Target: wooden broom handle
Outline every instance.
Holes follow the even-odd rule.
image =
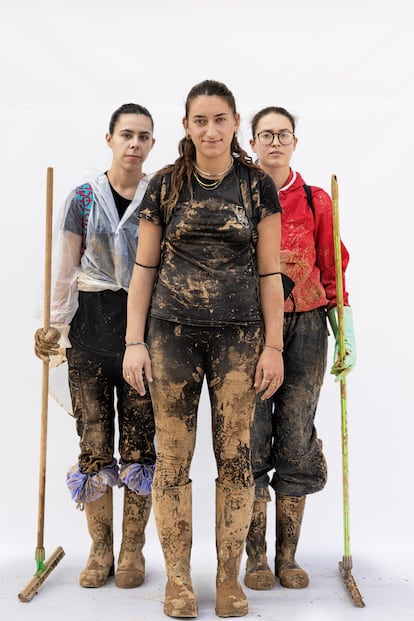
[[[45,504],[46,474],[47,425],[48,421],[49,366],[49,362],[47,361],[42,363],[42,387],[41,410],[41,426],[40,449],[39,478],[38,515],[37,546],[38,550],[42,550],[44,546],[44,526]],[[45,330],[48,330],[50,323],[51,287],[52,232],[53,212],[53,168],[49,167],[47,171],[46,198],[45,252],[44,277],[44,303],[43,326]]]

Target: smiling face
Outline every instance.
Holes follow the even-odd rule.
[[[218,96],[200,95],[191,100],[187,117],[182,120],[187,136],[191,138],[196,150],[197,162],[202,166],[211,165],[214,158],[214,164],[220,164],[224,168],[228,165],[231,152],[231,146],[233,138],[238,129],[240,122],[239,115],[234,113],[225,99]]]
[[[291,158],[296,147],[297,141],[295,136],[289,146],[282,145],[276,133],[285,131],[294,132],[291,121],[284,115],[277,113],[271,112],[260,118],[255,129],[255,137],[249,141],[252,149],[260,161],[260,165],[265,171],[270,173],[276,169],[284,169],[289,170]],[[273,139],[270,145],[262,145],[257,137],[260,132],[267,131],[274,134]]]
[[[121,114],[118,119],[114,127],[112,134],[107,133],[106,138],[108,146],[112,149],[113,157],[113,165],[121,167],[126,171],[132,172],[136,170],[141,170],[142,166],[155,142],[153,135],[153,129],[151,119],[145,115],[141,114]]]

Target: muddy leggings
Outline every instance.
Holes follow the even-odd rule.
[[[157,460],[154,478],[154,485],[161,488],[181,486],[187,484],[196,441],[197,413],[203,381],[206,376],[211,406],[213,445],[219,482],[244,489],[253,485],[250,446],[250,428],[254,411],[255,395],[253,387],[254,375],[260,349],[261,330],[259,326],[195,327],[151,318],[149,328],[148,341],[152,364],[153,381],[150,386],[155,418],[157,445]]]
[[[269,499],[268,485],[269,481],[268,472],[273,471],[273,475],[270,483],[276,492],[286,495],[299,496],[317,492],[325,486],[327,475],[326,463],[322,450],[322,443],[318,437],[314,423],[315,415],[326,366],[327,346],[327,337],[326,312],[323,307],[315,310],[299,313],[286,313],[284,321],[284,361],[285,379],[283,384],[271,400],[257,402],[251,438],[253,467],[255,478],[256,498]]]
[[[111,464],[114,453],[115,423],[115,413],[118,413],[119,443],[119,453],[123,464],[137,463],[146,464],[153,464],[155,460],[153,411],[149,395],[142,397],[122,378],[122,355],[101,356],[73,344],[72,348],[67,350],[69,369],[69,383],[77,431],[80,441],[79,467],[84,474],[96,474],[105,466]]]

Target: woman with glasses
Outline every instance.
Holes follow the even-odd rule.
[[[283,380],[282,339],[283,315],[283,294],[279,263],[280,207],[273,181],[258,168],[239,144],[237,136],[240,121],[233,94],[220,82],[206,80],[194,86],[187,97],[183,123],[185,134],[180,142],[178,159],[153,177],[143,200],[137,256],[128,296],[127,348],[124,360],[125,379],[144,395],[143,373],[149,382],[156,424],[157,456],[153,487],[154,514],[165,561],[167,580],[164,602],[164,614],[174,617],[196,617],[198,613],[197,599],[192,587],[190,564],[192,533],[192,499],[190,470],[196,439],[197,413],[203,382],[206,377],[212,412],[213,445],[217,467],[216,494],[216,547],[217,551],[216,614],[221,617],[245,616],[248,611],[247,599],[238,581],[240,564],[251,519],[254,491],[250,449],[250,430],[257,393],[269,399]],[[144,342],[144,330],[149,311],[148,339]]]
[[[266,503],[270,501],[269,482],[276,495],[276,546],[275,573],[283,587],[302,588],[309,584],[308,574],[294,561],[307,495],[321,490],[326,483],[327,473],[326,463],[314,424],[315,415],[326,366],[327,342],[327,315],[336,338],[334,364],[331,371],[338,381],[352,369],[355,363],[355,345],[352,316],[344,281],[346,359],[341,366],[338,361],[335,269],[331,197],[322,188],[306,186],[300,174],[291,168],[290,162],[297,145],[294,116],[282,107],[267,107],[256,113],[251,124],[253,136],[250,143],[262,169],[275,181],[282,209],[281,270],[295,282],[291,296],[285,301],[284,332],[284,357],[285,379],[272,398],[266,401],[258,401],[251,435],[253,468],[256,490],[253,514],[246,544],[248,558],[244,583],[252,589],[265,590],[274,587],[275,578],[267,563],[266,552]],[[342,265],[344,274],[349,258],[347,250],[342,244]],[[270,481],[269,471],[274,471]]]

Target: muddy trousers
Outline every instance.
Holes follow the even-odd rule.
[[[284,320],[284,360],[285,378],[283,384],[271,399],[264,401],[257,400],[255,414],[251,432],[252,461],[256,488],[256,498],[268,494],[269,472],[274,472],[270,483],[276,493],[294,496],[306,495],[320,491],[326,485],[327,473],[326,462],[314,423],[318,401],[326,367],[327,339],[326,311],[322,308],[301,313],[286,313]]]
[[[256,327],[197,328],[151,319],[148,337],[154,380],[150,386],[155,417],[158,452],[153,488],[153,503],[157,526],[166,564],[167,584],[164,612],[171,616],[196,616],[197,606],[191,584],[190,568],[192,516],[189,473],[196,441],[197,412],[204,376],[207,380],[212,413],[213,445],[217,467],[217,554],[218,558],[216,611],[221,616],[240,616],[247,613],[247,601],[236,578],[252,512],[253,480],[250,455],[250,429],[255,399],[253,380],[260,344],[260,329]],[[230,551],[230,531],[234,527],[234,535]],[[224,593],[224,584],[230,584],[228,593]],[[174,520],[179,526],[178,530],[171,524]]]
[[[85,510],[92,545],[86,568],[81,573],[80,582],[83,587],[101,587],[113,572],[113,532],[112,487],[121,482],[125,487],[123,529],[123,538],[116,576],[117,586],[124,588],[138,586],[144,581],[144,563],[142,552],[144,533],[151,505],[150,488],[155,459],[154,435],[155,429],[152,406],[149,396],[140,397],[136,391],[124,381],[122,374],[122,356],[103,356],[86,350],[74,344],[67,352],[69,367],[69,382],[76,425],[80,441],[80,453],[77,465],[70,469],[67,476],[67,483],[74,501]],[[120,471],[114,454],[115,420],[116,412],[118,416],[119,437]]]
[[[85,474],[96,474],[104,467],[112,463],[114,454],[115,420],[117,414],[119,433],[119,453],[123,464],[137,463],[146,464],[153,464],[155,460],[154,435],[155,431],[152,405],[148,394],[142,398],[124,379],[122,373],[122,355],[104,356],[89,351],[74,344],[67,352],[69,371],[69,385],[77,431],[79,438],[80,452],[78,460],[80,470]]]
[[[283,384],[271,400],[257,402],[251,434],[252,459],[256,491],[256,501],[246,549],[248,555],[245,582],[250,588],[263,589],[272,588],[274,581],[267,565],[266,552],[266,504],[270,499],[269,488],[269,472],[274,471],[270,484],[276,492],[276,549],[275,572],[284,587],[299,588],[308,584],[308,576],[296,563],[294,558],[299,537],[306,495],[320,491],[325,485],[327,477],[326,461],[322,451],[322,444],[317,435],[314,420],[326,366],[327,337],[326,314],[324,307],[316,310],[300,313],[286,313],[284,320],[284,351],[285,379]]]

